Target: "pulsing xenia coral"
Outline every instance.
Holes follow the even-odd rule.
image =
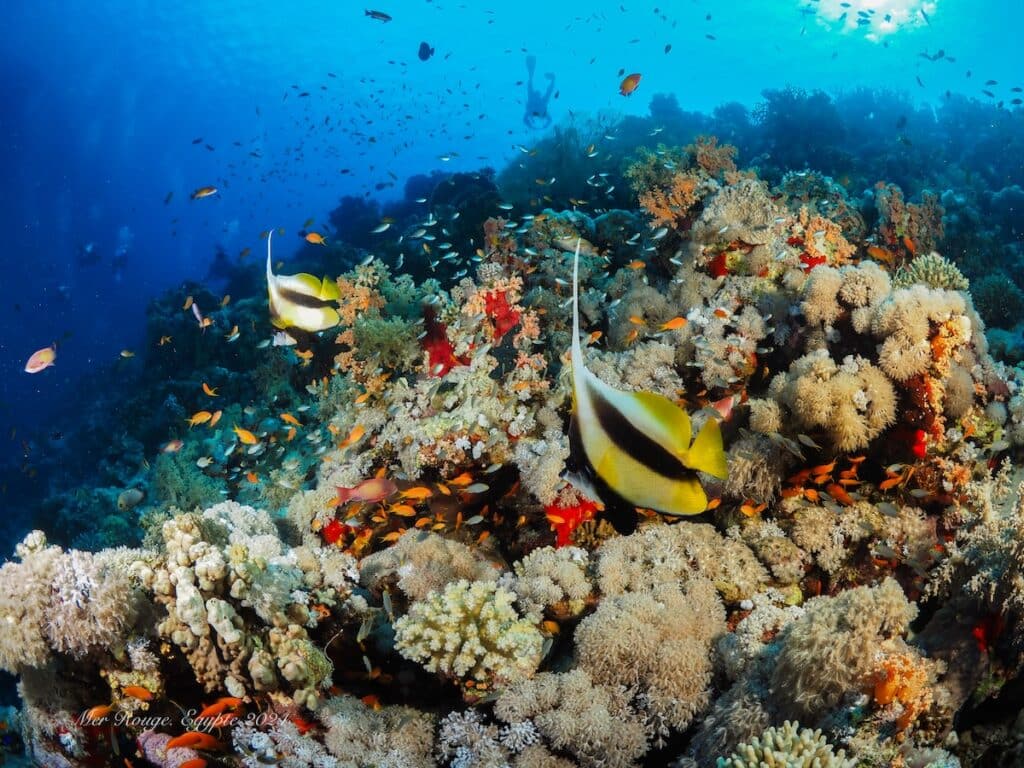
[[[427,670],[486,687],[493,684],[501,684],[531,676],[540,665],[543,639],[537,627],[519,616],[514,607],[516,594],[491,582],[472,582],[460,580],[432,593],[424,600],[413,603],[408,613],[395,622],[396,648],[406,658],[422,663]]]

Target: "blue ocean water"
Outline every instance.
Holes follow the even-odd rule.
[[[549,131],[525,125],[527,57],[536,57],[536,90],[555,80],[547,111],[556,127],[648,115],[653,96],[671,94],[683,111],[710,113],[725,102],[754,108],[766,89],[796,88],[839,96],[866,89],[898,95],[895,109],[916,108],[906,135],[951,100],[980,108],[978,126],[992,125],[997,115],[1020,124],[1019,92],[1024,70],[1018,42],[1024,6],[1011,0],[861,0],[698,2],[499,3],[416,0],[381,4],[385,22],[354,2],[251,2],[133,3],[41,0],[8,4],[0,53],[0,150],[2,161],[5,302],[0,303],[0,424],[3,428],[0,470],[11,510],[30,511],[54,480],[53,456],[77,450],[60,439],[83,411],[76,393],[97,372],[142,367],[146,306],[154,297],[186,280],[203,280],[220,248],[233,259],[247,247],[260,254],[260,231],[283,226],[277,254],[287,262],[303,243],[297,235],[308,218],[323,222],[345,194],[385,202],[398,200],[410,175],[512,166]],[[918,154],[941,166],[974,141],[976,126],[965,120],[962,135],[916,135]],[[902,113],[877,113],[868,106],[840,114],[848,134],[883,123],[894,141]],[[34,377],[21,372],[28,354],[55,341],[60,349],[56,367]],[[113,440],[132,432],[116,406],[99,416]],[[641,73],[640,85],[628,98],[618,94],[622,76]],[[219,188],[217,196],[191,201],[191,192],[208,184]],[[425,62],[416,54],[424,41],[435,51]],[[140,353],[132,360],[118,356],[122,349]]]

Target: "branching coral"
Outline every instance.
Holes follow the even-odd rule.
[[[907,265],[902,266],[897,273],[893,281],[895,288],[906,288],[916,284],[922,284],[932,288],[957,291],[967,291],[969,287],[969,282],[956,266],[934,251],[916,258]]]
[[[429,594],[424,600],[413,603],[408,613],[395,621],[396,649],[405,657],[423,664],[426,669],[462,681],[473,681],[477,687],[505,684],[532,675],[540,664],[543,639],[538,629],[531,623],[521,618],[514,608],[515,594],[491,582],[470,582],[463,579]]]
[[[184,653],[199,682],[210,691],[224,689],[238,697],[255,690],[276,690],[286,680],[298,704],[315,705],[318,689],[330,683],[330,662],[308,638],[307,628],[315,628],[324,615],[356,608],[360,601],[348,602],[357,576],[354,560],[336,550],[296,548],[286,551],[268,514],[227,501],[200,514],[191,513],[168,520],[163,527],[164,553],[139,559],[132,570],[167,612],[157,631]]]
[[[846,759],[844,751],[835,752],[820,730],[800,729],[799,724],[786,721],[781,728],[770,728],[749,744],[741,744],[730,758],[718,758],[717,768],[760,768],[764,767],[783,768],[853,768],[855,760]]]

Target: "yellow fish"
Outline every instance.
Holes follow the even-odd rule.
[[[254,445],[259,443],[259,439],[250,431],[235,425],[233,429],[234,433],[237,435],[240,442],[247,445]]]
[[[587,369],[580,340],[578,301],[578,259],[581,245],[578,240],[574,259],[573,280],[573,329],[571,359],[573,414],[570,426],[570,447],[584,475],[583,485],[590,481],[601,489],[593,495],[610,492],[631,505],[673,515],[699,514],[707,508],[708,500],[699,478],[698,471],[724,480],[728,471],[718,420],[710,417],[691,444],[691,424],[689,415],[664,395],[644,391],[626,392],[611,387]]]
[[[268,232],[266,272],[271,320],[274,327],[282,330],[293,327],[309,332],[318,332],[335,326],[341,321],[335,305],[339,297],[338,283],[327,278],[320,279],[312,275],[304,273],[293,275],[274,275],[272,271],[271,250],[272,232]]]
[[[192,415],[187,421],[188,421],[190,428],[208,422],[212,419],[213,415],[210,411],[201,410]]]

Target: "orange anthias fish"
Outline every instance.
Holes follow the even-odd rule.
[[[218,194],[218,189],[213,186],[206,186],[196,189],[191,195],[191,199],[196,200],[212,196]]]
[[[324,238],[320,233],[314,232],[310,232],[306,234],[304,239],[308,242],[312,244],[322,245],[326,245],[326,242]]]
[[[154,694],[146,688],[138,685],[129,685],[122,688],[122,693],[126,696],[142,701],[152,701],[154,698]]]
[[[237,435],[240,442],[247,445],[255,445],[260,442],[255,434],[248,430],[240,427],[236,424],[233,428],[234,433]]]
[[[212,419],[213,415],[210,411],[202,410],[192,415],[187,421],[189,424],[190,428],[199,425],[209,422]]]
[[[280,416],[281,420],[286,423],[296,426],[302,426],[301,422],[295,417],[291,414],[287,412],[283,412]]]
[[[198,715],[199,719],[213,718],[230,709],[239,709],[243,703],[242,698],[232,697],[221,698],[201,710]]]
[[[361,482],[355,486],[351,487],[336,486],[337,492],[337,501],[339,505],[352,501],[373,503],[384,500],[398,491],[397,485],[392,480],[384,478],[372,478]]]
[[[208,396],[213,397],[217,397],[218,395],[216,388],[211,388],[206,382],[202,382],[202,388],[203,392]]]
[[[361,425],[356,425],[345,439],[338,444],[338,448],[341,449],[345,448],[359,441],[365,435],[365,428]]]
[[[637,88],[642,77],[640,73],[634,73],[625,77],[621,82],[619,91],[622,96],[630,96]]]
[[[688,323],[687,318],[680,316],[674,318],[660,325],[660,331],[668,331],[677,330],[683,327]]]
[[[196,731],[189,731],[173,738],[168,741],[165,748],[169,750],[178,747],[206,750],[216,750],[223,749],[223,744],[208,733]]]
[[[40,349],[32,354],[28,360],[24,368],[25,372],[32,374],[38,373],[47,368],[54,365],[56,357],[56,344]]]

